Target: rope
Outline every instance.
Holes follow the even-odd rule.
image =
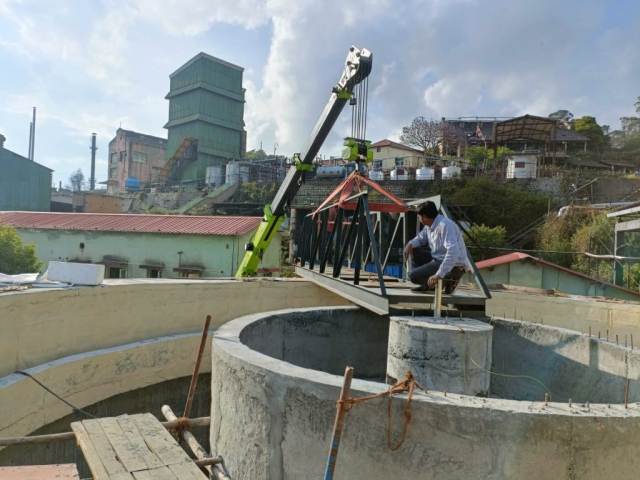
[[[416,387],[421,390],[424,390],[416,381],[410,370],[406,370],[406,379],[398,382],[390,387],[388,391],[374,395],[356,398],[350,398],[338,401],[338,408],[342,408],[345,412],[349,412],[355,405],[379,398],[383,398],[389,396],[388,409],[388,418],[387,441],[388,446],[391,451],[396,451],[401,447],[405,439],[408,427],[411,420],[411,414],[410,407],[414,390]],[[392,446],[391,439],[391,431],[392,415],[391,406],[393,395],[401,394],[406,392],[410,393],[409,394],[405,408],[405,421],[403,429],[402,437],[397,445]]]
[[[468,356],[473,364],[482,370],[489,373],[489,374],[503,377],[512,378],[527,378],[533,380],[541,385],[546,391],[549,395],[549,399],[553,398],[551,392],[544,383],[532,376],[527,375],[515,374],[504,374],[490,371],[479,365],[473,358],[474,357]]]
[[[60,396],[54,392],[34,377],[28,373],[23,371],[15,371],[14,373],[20,374],[30,378],[33,380],[44,389],[51,394],[64,403],[71,407],[74,413],[81,413],[89,417],[94,419],[98,418],[81,409],[76,407]]]
[[[184,432],[191,430],[192,426],[190,419],[185,417],[179,417],[177,420],[177,425],[169,430],[175,435],[178,440],[181,440]]]

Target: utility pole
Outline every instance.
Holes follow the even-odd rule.
[[[31,146],[31,155],[30,159],[34,162],[35,156],[35,142],[36,120],[36,107],[33,107],[33,116],[32,125]]]
[[[95,191],[95,160],[97,148],[96,144],[96,140],[97,134],[92,132],[91,137],[91,164],[90,187],[90,191]]]

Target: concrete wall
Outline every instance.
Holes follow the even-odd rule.
[[[494,327],[493,344],[493,362],[492,371],[499,374],[491,377],[491,393],[503,398],[538,401],[544,398],[545,388],[549,390],[553,401],[566,402],[571,399],[575,402],[608,403],[625,403],[626,379],[630,379],[629,402],[640,401],[640,352],[613,342],[553,327],[510,320],[495,319],[491,322]]]
[[[357,405],[347,414],[335,476],[352,480],[376,478],[448,478],[521,479],[560,478],[600,479],[612,476],[622,479],[636,478],[640,463],[640,412],[635,405],[628,409],[617,405],[569,406],[565,403],[523,402],[480,398],[428,391],[415,393],[411,405],[411,421],[404,444],[392,453],[387,444],[387,426],[391,424],[393,445],[401,438],[406,395],[393,402],[389,420],[386,400],[376,400]],[[252,323],[267,316],[258,314],[238,319],[221,327],[214,338],[212,375],[211,440],[212,450],[224,456],[232,477],[242,479],[320,478],[324,469],[342,380],[340,376],[302,368],[253,351],[240,341],[241,332]],[[350,393],[354,397],[384,392],[388,387],[381,383],[355,379]]]
[[[0,404],[6,413],[0,416],[0,437],[23,436],[70,414],[71,409],[41,388],[32,379],[11,372],[22,370],[29,372],[64,398],[81,408],[120,394],[166,381],[191,375],[205,316],[212,314],[212,331],[228,320],[247,313],[284,308],[347,304],[344,300],[308,282],[292,280],[239,282],[229,281],[170,281],[133,280],[129,281],[110,281],[106,287],[65,290],[34,290],[23,293],[0,293]],[[207,373],[210,367],[210,349],[206,348],[202,372]]]
[[[603,299],[578,298],[510,292],[501,292],[493,291],[492,298],[486,302],[486,314],[493,317],[517,319],[533,323],[540,323],[568,329],[583,333],[588,333],[590,327],[594,337],[601,331],[601,337],[605,338],[608,329],[610,338],[615,340],[615,335],[619,334],[619,338],[624,344],[624,337],[628,334],[628,343],[631,343],[631,335],[635,335],[636,346],[640,346],[640,305],[636,302],[608,301]]]
[[[102,262],[108,257],[121,260],[128,264],[125,269],[127,278],[147,278],[148,270],[139,266],[146,264],[164,264],[162,271],[162,278],[179,278],[179,273],[172,270],[179,265],[197,265],[206,267],[201,277],[233,277],[245,254],[244,244],[252,238],[253,232],[239,236],[201,235],[185,235],[119,232],[96,232],[68,230],[26,229],[18,229],[19,236],[27,243],[34,243],[36,247],[36,254],[44,263],[45,270],[49,261],[71,261]],[[280,269],[280,237],[279,233],[271,243],[258,268]],[[178,251],[183,252],[179,259]],[[80,244],[85,245],[82,250]]]

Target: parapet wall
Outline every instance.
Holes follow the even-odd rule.
[[[124,280],[108,282],[105,287],[62,290],[33,290],[22,293],[0,293],[0,404],[6,414],[0,416],[0,437],[24,436],[71,413],[70,408],[48,393],[29,378],[12,372],[25,370],[77,407],[82,408],[120,394],[166,381],[191,375],[206,314],[212,314],[211,331],[240,314],[283,308],[305,307],[313,305],[345,305],[345,300],[309,282],[293,280],[239,282],[235,281],[189,281]],[[210,346],[204,352],[202,373],[210,370]]]

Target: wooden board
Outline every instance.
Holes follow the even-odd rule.
[[[176,441],[151,413],[136,415],[131,417],[136,427],[143,437],[150,450],[163,462],[163,465],[170,465],[180,463],[191,462],[191,460],[183,449],[178,445]]]
[[[164,465],[153,452],[150,451],[143,437],[137,429],[130,416],[126,415],[123,415],[116,417],[117,422],[129,441],[134,447],[139,455],[146,464],[148,469],[158,468]]]
[[[159,421],[151,414],[125,415],[119,417],[87,420],[72,423],[71,427],[95,480],[207,480],[206,476],[193,462]]]
[[[118,459],[125,468],[127,472],[131,472],[148,469],[148,466],[140,456],[135,446],[130,441],[119,425],[115,418],[103,418],[98,420],[99,424],[106,435],[113,449],[116,453]]]

